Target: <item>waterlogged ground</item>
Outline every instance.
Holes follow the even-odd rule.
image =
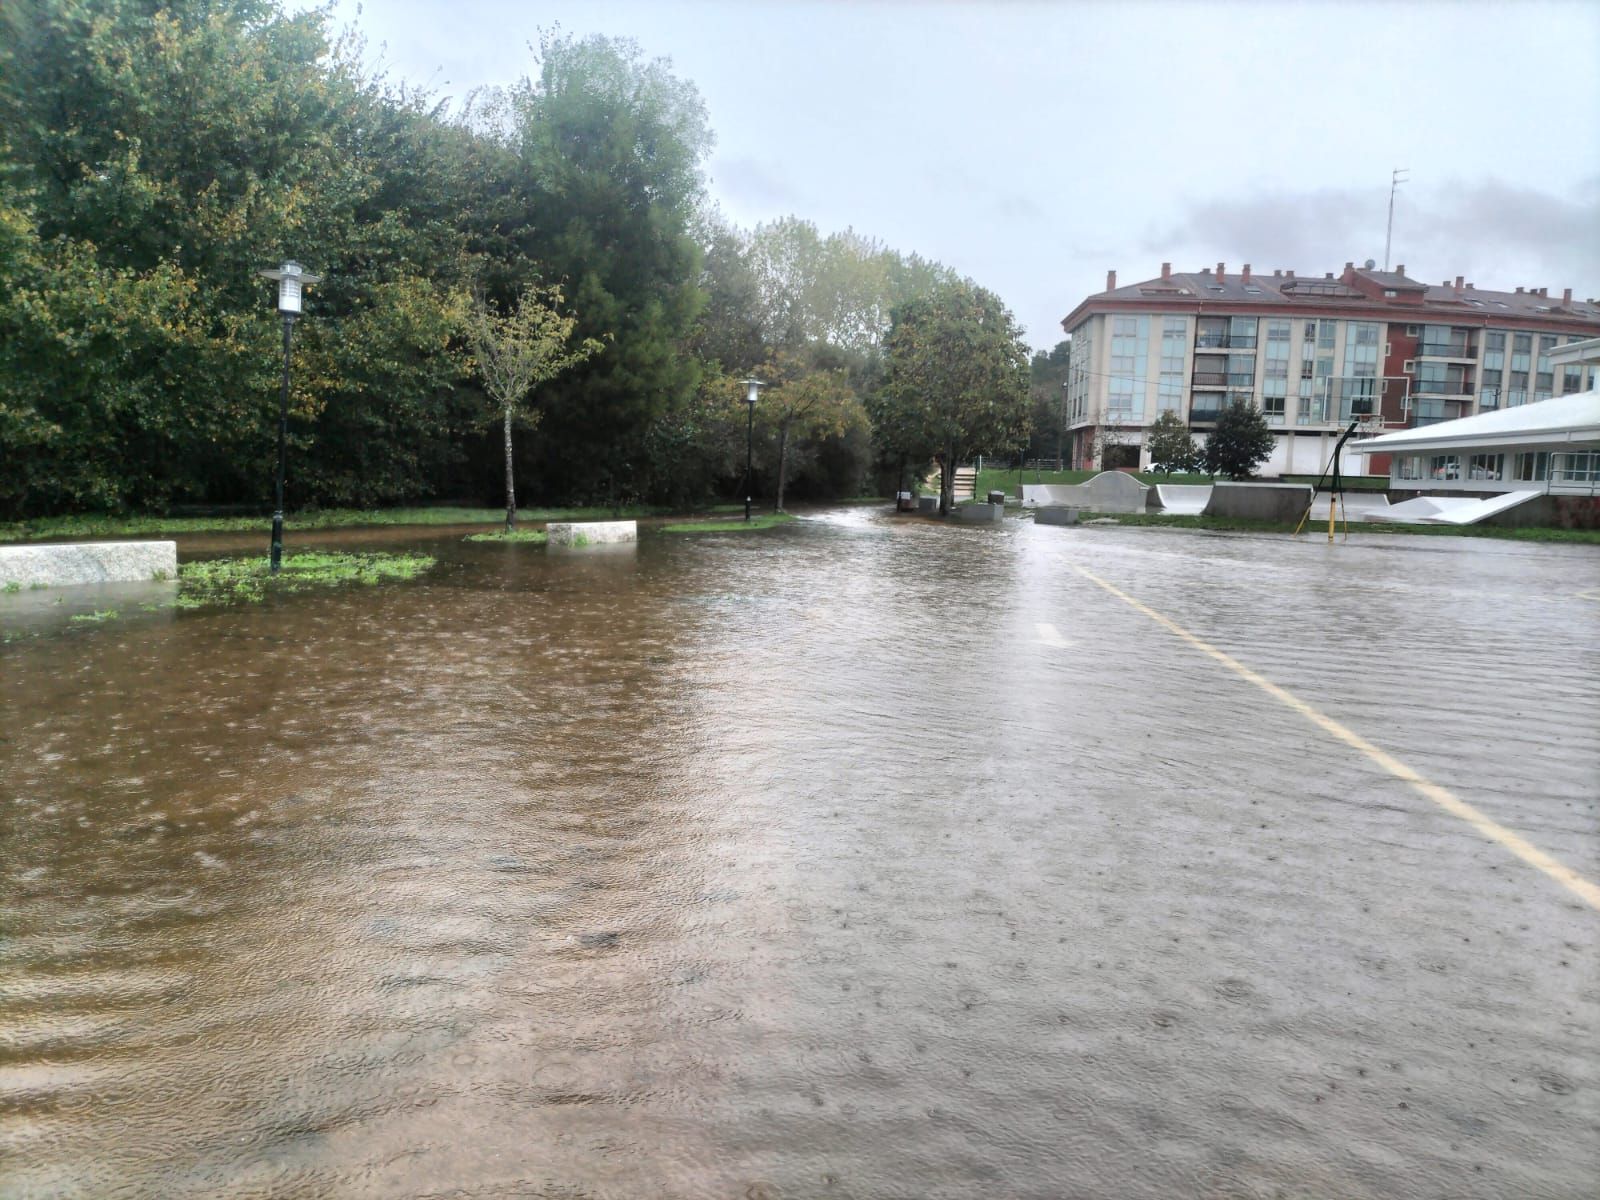
[[[1423,538],[1326,541],[1093,528],[956,529],[857,510],[752,536],[658,537],[618,551],[465,544],[456,530],[325,534],[320,546],[415,550],[441,559],[425,579],[190,613],[135,601],[118,619],[71,624],[36,597],[0,597],[16,638],[0,648],[0,1193],[10,1197],[1591,1197],[1600,1168],[1600,910],[1097,583],[1101,579],[1227,653],[1591,880],[1600,880],[1600,555],[1592,548]],[[244,549],[217,537],[185,544],[188,552]]]

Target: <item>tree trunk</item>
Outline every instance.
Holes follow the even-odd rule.
[[[786,468],[786,455],[788,431],[788,422],[784,421],[779,424],[779,456],[775,508],[775,513],[782,513],[784,496]]]
[[[508,406],[504,412],[505,479],[506,487],[506,513],[505,526],[508,533],[514,529],[516,514],[513,459],[512,422],[512,409]]]
[[[941,466],[940,513],[941,517],[948,516],[953,504],[953,486],[955,470],[953,448],[947,445]]]

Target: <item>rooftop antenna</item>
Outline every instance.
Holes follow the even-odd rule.
[[[1384,273],[1389,272],[1390,263],[1395,195],[1399,186],[1409,180],[1405,177],[1409,174],[1409,168],[1397,168],[1392,171],[1391,191],[1389,200],[1384,263]]]

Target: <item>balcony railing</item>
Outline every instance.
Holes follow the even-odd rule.
[[[1192,377],[1192,386],[1203,387],[1227,387],[1229,376],[1225,373],[1195,371]]]
[[[1249,388],[1254,386],[1254,372],[1246,374],[1237,374],[1231,373],[1226,376],[1228,386],[1238,388]]]
[[[1466,380],[1450,380],[1414,380],[1410,389],[1413,395],[1473,396],[1473,384]]]
[[[1236,335],[1225,333],[1211,333],[1202,331],[1197,333],[1195,346],[1197,350],[1225,349],[1256,349],[1258,339],[1256,335]]]
[[[1223,410],[1216,407],[1192,407],[1190,413],[1190,423],[1215,423],[1219,418]]]
[[[1424,342],[1419,345],[1416,353],[1418,357],[1473,358],[1477,356],[1476,348],[1469,343],[1430,343]]]

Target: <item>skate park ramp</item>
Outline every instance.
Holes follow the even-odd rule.
[[[1349,520],[1382,520],[1391,507],[1384,492],[1367,492],[1347,491],[1341,494],[1342,518]],[[1318,495],[1312,503],[1310,514],[1310,520],[1327,520],[1332,494],[1324,492]]]
[[[1128,473],[1115,471],[1101,473],[1082,483],[1074,485],[1052,484],[1021,485],[1023,507],[1044,505],[1088,509],[1103,513],[1142,513],[1146,511],[1146,495],[1152,490]]]
[[[1410,499],[1383,509],[1362,514],[1364,520],[1419,524],[1471,525],[1515,508],[1544,494],[1536,490],[1509,492],[1485,499],[1481,498],[1437,495]]]
[[[1179,485],[1163,484],[1155,486],[1154,493],[1147,501],[1151,509],[1158,508],[1168,515],[1201,515],[1210,500],[1212,485]]]

